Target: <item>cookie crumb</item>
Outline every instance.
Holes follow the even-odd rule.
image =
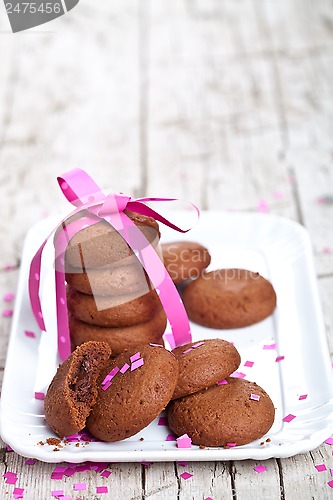
[[[267,437],[266,442],[270,443],[268,442],[271,442],[271,440],[272,439],[268,438]]]
[[[140,441],[144,441],[144,438],[142,437],[141,436]]]
[[[261,441],[260,446],[263,446],[265,443],[266,442],[262,442]]]
[[[59,449],[58,448],[54,448],[53,451],[59,451]]]
[[[51,437],[53,438],[49,438],[46,440],[47,444],[52,445],[58,446],[61,442],[61,440],[57,438]]]
[[[36,443],[42,446],[44,446],[44,442],[42,441],[38,441],[40,442]]]
[[[207,447],[203,445],[200,445],[199,447],[200,449],[204,449]]]

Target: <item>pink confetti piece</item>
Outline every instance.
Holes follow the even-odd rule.
[[[34,332],[28,330],[24,330],[24,333],[26,337],[31,338],[35,338],[36,336]]]
[[[63,473],[57,472],[52,472],[51,476],[50,476],[52,480],[62,480],[63,478]]]
[[[235,371],[232,375],[231,373],[231,377],[235,378],[239,378],[242,379],[246,377],[246,374],[245,374],[241,372],[236,371],[236,373]]]
[[[68,477],[70,477],[75,474],[76,470],[75,469],[71,467],[67,467],[65,471],[64,470],[64,475]]]
[[[102,386],[102,390],[106,391],[112,384],[112,383],[110,380],[103,385]]]
[[[214,500],[210,497],[207,497],[203,500]]]
[[[176,441],[176,439],[177,439],[175,435],[171,434],[168,434],[166,438],[166,441]]]
[[[186,434],[184,434],[176,439],[177,447],[180,448],[191,448],[192,444],[191,438]]]
[[[330,473],[332,477],[333,475],[333,469],[330,469]]]
[[[273,344],[267,344],[263,346],[263,349],[266,350],[275,350],[276,348],[276,343],[271,343]]]
[[[3,300],[6,302],[12,302],[15,297],[15,294],[10,292],[9,292],[4,295]]]
[[[115,375],[119,372],[119,368],[120,367],[116,366],[106,375],[102,383],[103,386],[113,379]]]
[[[45,398],[45,394],[42,392],[35,392],[34,395],[34,399],[39,400],[44,400]]]
[[[275,360],[275,362],[279,362],[285,359],[285,356],[278,356]]]
[[[75,483],[74,486],[74,490],[77,491],[82,491],[87,489],[86,483]]]
[[[253,367],[254,363],[253,361],[247,361],[244,363],[244,367],[251,367],[249,368]]]
[[[138,368],[142,366],[144,364],[144,360],[145,359],[141,358],[137,360],[133,362],[132,361],[131,367],[131,371],[133,371]]]
[[[258,473],[261,473],[267,471],[267,467],[265,467],[265,466],[261,464],[257,466],[252,469]]]
[[[3,270],[8,271],[13,270],[17,267],[13,264],[8,264],[4,266],[3,269]]]
[[[183,467],[187,466],[188,464],[188,462],[184,461],[178,461],[177,464]]]
[[[197,343],[193,345],[192,344],[192,349],[198,348],[199,347],[205,344],[205,343],[206,342],[202,341]]]
[[[126,362],[120,370],[120,373],[124,374],[130,367],[131,366],[127,363]]]
[[[100,476],[108,478],[112,473],[111,471],[105,470],[100,474]]]
[[[130,357],[130,359],[131,363],[132,363],[140,358],[140,352],[138,352],[136,353]]]
[[[186,354],[190,352],[192,352],[192,348],[189,348],[185,350],[181,353],[183,354]]]
[[[108,487],[106,486],[100,486],[96,487],[96,493],[102,494],[103,493],[108,493]]]
[[[8,452],[12,452],[14,450],[8,445],[6,445],[6,448]]]
[[[269,206],[266,200],[262,199],[258,201],[257,210],[262,213],[267,213],[269,209]]]
[[[149,345],[154,347],[158,347],[160,348],[164,347],[160,344],[150,343]]]
[[[251,400],[259,401],[260,400],[260,396],[256,394],[251,394],[250,397]]]
[[[152,464],[151,462],[147,462],[144,461],[139,463],[142,463],[140,464],[148,467]]]
[[[65,439],[69,442],[79,442],[80,440],[79,436],[77,435],[79,434],[74,434],[76,435],[67,436]],[[66,467],[63,469],[66,470]]]
[[[91,469],[95,470],[96,473],[100,473],[103,470],[108,466],[108,463],[106,462],[95,462],[91,467]]]
[[[329,485],[332,489],[333,487],[333,480],[330,481],[326,483]]]
[[[185,473],[180,474],[180,477],[182,477],[182,479],[187,480],[192,477],[193,477],[193,475],[187,472],[183,472]]]
[[[295,419],[296,417],[296,416],[292,414],[289,414],[282,419],[284,421],[282,422],[286,422],[288,423]]]
[[[224,385],[228,384],[227,380],[223,379],[225,380],[222,380],[218,382],[217,381],[217,385]]]
[[[322,472],[327,470],[327,468],[325,464],[317,464],[319,465],[315,465],[315,467],[318,472]]]
[[[158,426],[168,426],[168,422],[166,417],[159,417],[158,424]]]
[[[16,477],[10,477],[6,478],[6,479],[5,483],[8,484],[14,485],[17,482],[18,478]]]
[[[323,442],[327,443],[325,444],[333,445],[333,437],[331,437],[329,438]]]
[[[330,247],[323,247],[322,249],[322,253],[327,254],[331,254],[332,250]]]
[[[7,478],[12,477],[17,477],[17,473],[11,472],[12,471],[7,471],[7,472],[3,474],[3,477]]]
[[[53,490],[52,492],[51,490],[51,495],[55,497],[64,496],[64,490]]]
[[[59,500],[72,500],[70,496],[68,495],[63,496],[59,497]]]
[[[34,465],[36,463],[36,459],[29,458],[25,460],[25,464],[28,465]]]
[[[228,443],[225,445],[229,448],[235,447],[236,445],[236,443]]]
[[[2,316],[5,317],[11,317],[13,314],[13,310],[11,309],[4,309],[2,312]]]
[[[305,395],[300,395],[298,399],[301,400],[305,400],[308,396],[308,394],[303,394]]]
[[[274,191],[273,195],[275,199],[280,200],[284,198],[284,193],[282,191],[278,190],[277,190],[275,191]]]
[[[14,488],[13,492],[13,496],[16,498],[23,498],[24,488],[16,488],[18,487]]]

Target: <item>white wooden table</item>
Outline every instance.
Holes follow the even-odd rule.
[[[2,4],[0,8],[0,289],[0,298],[8,291],[15,291],[23,239],[28,227],[63,204],[55,179],[57,174],[77,166],[87,169],[101,186],[137,195],[175,196],[193,201],[203,209],[260,210],[289,217],[303,223],[311,233],[330,351],[333,347],[333,5],[332,0],[101,0],[97,3],[81,0],[78,6],[62,18],[29,32],[11,35]],[[113,474],[102,482],[110,487],[107,495],[95,495],[98,477],[82,472],[59,483],[49,478],[54,466],[42,463],[27,465],[22,457],[8,451],[0,442],[0,477],[6,471],[16,471],[20,477],[17,486],[25,488],[25,499],[51,499],[51,490],[62,489],[74,499],[73,482],[86,482],[89,488],[82,498],[167,499],[268,499],[303,500],[332,498],[333,492],[326,483],[332,479],[328,469],[333,468],[332,446],[324,445],[312,452],[287,459],[272,459],[265,462],[267,473],[254,473],[255,461],[203,463],[189,463],[185,469],[194,476],[186,482],[179,477],[185,468],[173,463],[156,463],[149,466],[127,463],[110,465]],[[0,317],[0,377],[5,364],[10,318]],[[0,499],[11,498],[13,488],[0,478]],[[313,465],[325,463],[328,470],[319,474]],[[13,270],[2,269],[9,264],[15,265]]]

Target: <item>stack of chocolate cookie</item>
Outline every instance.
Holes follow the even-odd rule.
[[[162,336],[166,326],[166,316],[159,299],[139,261],[121,235],[104,221],[78,231],[70,240],[65,253],[66,279],[68,285],[67,300],[72,349],[85,342],[94,340],[108,342],[114,356],[125,350],[149,342],[163,344]],[[160,236],[158,224],[154,219],[131,212],[125,212],[140,230],[154,248],[158,249]]]

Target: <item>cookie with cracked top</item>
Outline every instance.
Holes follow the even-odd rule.
[[[167,412],[168,423],[171,430],[178,436],[186,434],[192,439],[192,443],[197,445],[217,447],[224,447],[231,443],[238,445],[244,445],[263,437],[273,425],[275,412],[273,402],[265,391],[255,383],[243,379],[228,377],[226,385],[215,385],[209,388],[173,401],[168,405]],[[259,400],[250,398],[259,396]]]
[[[221,339],[207,339],[202,341],[192,342],[176,348],[172,351],[176,357],[179,363],[179,375],[177,384],[172,399],[179,398],[197,392],[214,384],[224,379],[234,372],[239,367],[241,360],[240,356],[237,350],[231,343]]]

